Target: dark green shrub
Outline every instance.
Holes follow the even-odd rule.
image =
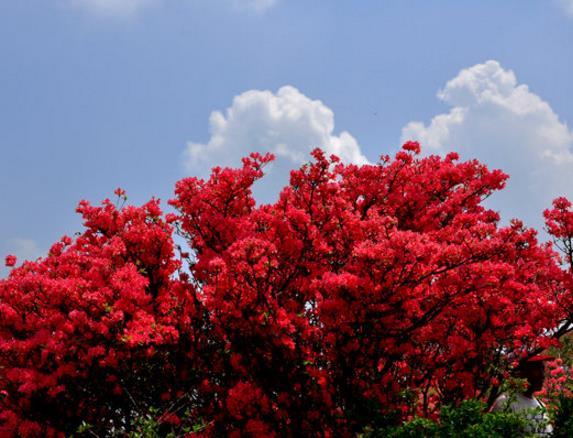
[[[487,413],[483,415],[481,421],[465,429],[460,436],[480,438],[499,437],[508,437],[527,436],[526,429],[527,421],[524,416],[513,413],[504,413],[498,412],[496,413]],[[451,437],[456,435],[447,435]]]
[[[364,437],[373,438],[383,437],[396,438],[420,438],[424,437],[433,438],[500,438],[527,437],[527,419],[522,415],[510,412],[501,412],[489,413],[485,412],[485,404],[476,400],[467,400],[456,406],[444,406],[441,410],[438,422],[423,418],[416,418],[399,426],[366,432]]]
[[[443,406],[440,413],[441,436],[459,436],[469,427],[479,424],[482,420],[485,407],[484,404],[476,400],[468,400],[463,402],[458,407],[450,406]]]
[[[432,437],[440,437],[440,430],[439,425],[431,420],[423,418],[416,418],[411,421],[406,423],[401,426],[393,430],[389,431],[390,432],[387,436],[394,438],[409,438]]]
[[[554,430],[553,437],[562,438],[566,438],[573,437],[573,398],[568,398],[560,395],[558,402],[557,409],[555,413],[554,424]]]

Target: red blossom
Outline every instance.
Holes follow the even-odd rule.
[[[119,197],[125,197],[126,195],[126,191],[121,188],[117,188],[114,190],[114,194]]]
[[[164,215],[156,198],[139,207],[127,205],[119,208],[106,199],[99,207],[82,200],[78,207],[86,229],[74,240],[66,236],[54,244],[46,257],[14,269],[0,284],[0,429],[2,436],[72,434],[83,421],[94,424],[94,432],[105,435],[109,428],[129,424],[135,411],[144,416],[154,407],[163,428],[188,428],[201,423],[199,434],[207,436],[270,436],[276,434],[352,436],[384,414],[435,416],[441,405],[472,397],[482,398],[508,374],[509,363],[554,345],[549,329],[560,335],[571,329],[573,280],[551,245],[538,243],[536,232],[516,220],[508,226],[499,225],[499,214],[484,207],[483,200],[504,187],[507,176],[476,161],[460,161],[457,155],[421,157],[419,143],[407,142],[394,158],[384,157],[376,165],[348,165],[315,149],[313,161],[292,172],[290,181],[274,204],[256,205],[251,189],[273,157],[253,153],[240,168],[214,168],[209,179],[187,178],[176,183],[173,213]],[[567,258],[573,234],[571,204],[560,198],[546,214],[548,228]],[[563,385],[563,366],[557,366],[549,374],[556,385]],[[187,240],[188,248],[178,248],[173,242],[175,233]],[[115,195],[125,198],[125,192],[119,188]]]
[[[17,261],[17,257],[13,255],[7,255],[5,258],[5,266],[10,267],[16,266],[15,265]]]
[[[418,154],[421,152],[421,148],[419,143],[415,141],[407,141],[407,142],[403,144],[402,148],[407,151],[410,151],[416,154]]]

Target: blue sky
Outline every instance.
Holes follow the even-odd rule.
[[[418,138],[429,154],[459,150],[464,158],[476,157],[513,175],[507,193],[492,199],[490,204],[507,217],[519,216],[539,227],[541,212],[555,196],[573,193],[573,0],[362,0],[358,1],[260,0],[16,0],[0,2],[0,203],[0,254],[14,253],[22,258],[33,258],[45,252],[53,241],[82,229],[75,207],[80,198],[98,202],[119,186],[127,190],[131,202],[140,203],[155,195],[166,201],[171,197],[175,180],[191,174],[204,175],[212,164],[234,164],[251,149],[270,150],[280,156],[269,174],[269,182],[257,190],[261,199],[270,199],[286,177],[287,169],[299,165],[312,146],[321,146],[354,162],[375,162],[379,154],[395,152],[403,138]]]

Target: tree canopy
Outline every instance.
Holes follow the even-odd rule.
[[[53,245],[46,257],[17,266],[0,283],[0,432],[5,436],[55,436],[75,432],[84,421],[97,432],[126,432],[136,416],[153,410],[161,424],[199,435],[271,436],[280,433],[351,435],[390,416],[435,415],[442,404],[491,396],[513,362],[548,348],[573,326],[572,244],[573,214],[570,202],[560,197],[546,213],[548,229],[558,245],[539,242],[536,231],[515,220],[501,227],[499,214],[485,207],[483,201],[506,184],[507,175],[475,160],[460,161],[456,154],[422,157],[418,143],[408,141],[394,157],[382,156],[377,164],[356,166],[315,149],[312,161],[295,171],[275,203],[257,205],[250,190],[273,157],[252,153],[239,168],[214,168],[209,179],[187,178],[176,183],[173,212],[164,215],[156,198],[141,206],[125,205],[125,193],[118,189],[116,203],[106,199],[99,207],[82,200],[78,208],[86,229],[74,239],[66,236]],[[189,247],[179,248],[173,236],[183,236]],[[11,267],[17,262],[10,256],[5,263]]]

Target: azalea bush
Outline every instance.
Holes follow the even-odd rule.
[[[209,179],[189,178],[177,182],[169,214],[164,214],[155,198],[141,207],[126,205],[125,192],[117,190],[117,203],[106,200],[99,207],[82,200],[78,208],[86,229],[74,239],[63,237],[42,260],[24,262],[0,282],[0,433],[6,436],[58,436],[83,430],[102,435],[128,433],[149,417],[153,428],[208,436],[221,435],[325,434],[352,435],[367,428],[420,416],[435,418],[444,403],[455,404],[469,398],[485,400],[495,394],[511,363],[555,345],[572,328],[573,303],[571,265],[571,237],[573,233],[571,205],[562,198],[546,213],[549,229],[565,256],[564,261],[552,245],[538,242],[537,233],[517,220],[500,227],[498,214],[482,205],[485,198],[504,187],[507,176],[474,160],[461,162],[457,155],[421,157],[419,144],[409,141],[394,157],[383,156],[376,165],[348,165],[315,149],[312,161],[291,173],[290,181],[274,204],[256,205],[251,189],[273,157],[253,153],[240,168],[214,168]],[[187,240],[184,249],[174,243],[175,234]],[[5,263],[13,267],[17,261],[10,257]]]

